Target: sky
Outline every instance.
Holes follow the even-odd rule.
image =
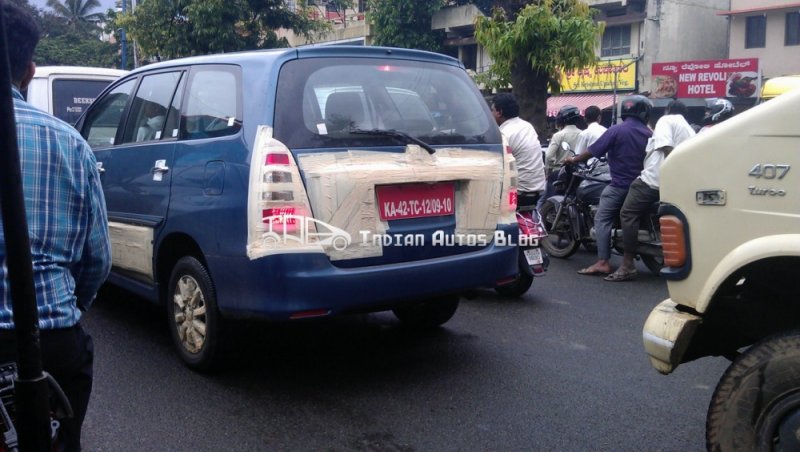
[[[91,12],[101,12],[103,13],[109,9],[115,8],[115,0],[99,0],[101,7]],[[30,4],[42,9],[49,9],[46,4],[47,4],[47,0],[28,0]]]

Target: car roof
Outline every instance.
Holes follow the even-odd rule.
[[[130,71],[116,69],[96,67],[74,66],[37,66],[34,77],[48,77],[52,75],[94,75],[114,77],[115,78],[126,74]]]
[[[459,60],[452,57],[436,53],[418,50],[371,46],[360,46],[330,45],[328,46],[312,46],[296,48],[270,49],[225,53],[181,58],[151,64],[142,67],[132,72],[165,68],[176,66],[203,64],[223,64],[228,63],[243,64],[247,62],[270,63],[279,60],[285,60],[297,58],[336,57],[386,57],[404,59],[426,60],[464,67]]]

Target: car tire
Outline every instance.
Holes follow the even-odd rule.
[[[459,296],[449,296],[447,297],[435,298],[398,307],[393,310],[394,315],[400,320],[402,324],[413,328],[430,329],[438,327],[450,320],[457,310],[459,303]]]
[[[173,341],[183,362],[190,368],[200,371],[212,370],[218,363],[222,329],[222,321],[219,315],[214,287],[210,276],[204,265],[194,257],[186,256],[177,261],[170,278],[167,307],[169,327]]]
[[[800,440],[794,434],[800,427],[800,332],[794,331],[773,336],[754,345],[737,357],[726,371],[715,389],[708,412],[706,437],[708,451],[747,450],[800,450]]]

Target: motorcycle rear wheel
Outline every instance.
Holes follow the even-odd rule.
[[[552,256],[558,258],[566,258],[572,255],[578,250],[580,243],[576,238],[572,227],[567,215],[563,212],[557,225],[553,225],[557,211],[555,205],[549,201],[545,201],[539,211],[548,234],[541,242],[543,248]]]
[[[648,269],[652,273],[656,276],[660,276],[660,271],[664,265],[664,260],[663,256],[658,257],[654,256],[644,255],[640,255],[641,258],[644,264]]]

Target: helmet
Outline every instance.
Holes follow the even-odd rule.
[[[641,95],[631,95],[623,98],[621,102],[621,116],[623,119],[627,117],[634,117],[647,124],[653,105],[649,99]]]
[[[711,99],[706,102],[706,111],[704,119],[704,123],[711,124],[721,122],[729,118],[733,115],[734,107],[732,103],[726,99],[718,98],[720,99]]]
[[[577,106],[571,105],[564,105],[559,111],[556,117],[556,121],[563,124],[573,124],[576,120],[580,118],[580,111]]]

